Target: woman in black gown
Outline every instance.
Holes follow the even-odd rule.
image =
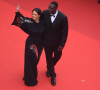
[[[37,65],[41,54],[43,49],[44,37],[45,30],[45,26],[42,19],[40,19],[41,14],[41,10],[38,8],[33,9],[32,12],[32,18],[28,18],[23,16],[19,11],[20,6],[17,6],[17,9],[14,21],[13,21],[12,25],[15,25],[21,28],[25,33],[29,34],[29,35],[26,41],[25,46],[25,57],[24,72],[24,79],[25,85],[29,86],[33,86],[37,85],[38,81],[37,80]]]

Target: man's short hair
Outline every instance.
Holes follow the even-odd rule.
[[[58,3],[56,1],[52,1],[51,4],[55,5],[56,9],[58,7]]]

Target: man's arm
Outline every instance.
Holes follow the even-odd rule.
[[[62,33],[61,38],[60,47],[59,45],[58,50],[62,50],[65,45],[67,39],[68,33],[68,20],[66,16],[63,21]]]

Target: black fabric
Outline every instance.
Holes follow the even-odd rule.
[[[36,23],[33,19],[26,17],[23,16],[20,12],[16,12],[16,14],[13,22],[12,25],[14,25],[20,28],[26,33],[29,35],[27,39],[26,38],[25,49],[25,56],[24,71],[24,76],[25,84],[32,85],[33,85],[37,84],[38,80],[37,82],[37,74],[38,76],[37,69],[37,65],[39,61],[39,59],[43,49],[44,40],[45,26],[42,20],[41,19],[39,23]]]
[[[38,44],[36,46],[38,50],[38,59],[36,53],[32,52],[34,51],[30,49],[30,45],[35,44],[37,43],[34,43],[34,40],[32,36],[29,36],[26,41],[25,48],[25,58],[24,69],[24,73],[25,83],[31,84],[35,85],[33,84],[37,83],[37,76],[38,74],[37,69],[37,65],[39,61],[39,59],[43,49],[43,46]]]
[[[65,16],[62,12],[58,11],[58,14],[53,23],[51,23],[51,20],[50,15],[48,11],[49,10],[44,10],[43,13],[43,17],[45,21],[46,27],[45,41],[45,45],[48,46],[60,46],[64,47],[65,44],[67,39],[68,33],[68,21],[67,16]]]
[[[45,46],[46,60],[47,64],[47,68],[50,73],[51,77],[56,77],[55,71],[54,67],[61,57],[62,54],[63,53],[58,51],[58,47],[56,46]],[[53,54],[54,52],[54,56]]]
[[[55,77],[56,76],[54,72],[55,72],[54,67],[57,63],[61,57],[62,55],[62,50],[60,53],[58,50],[58,46],[60,46],[64,47],[67,39],[68,33],[68,21],[67,16],[62,13],[63,12],[58,11],[58,14],[55,19],[53,23],[51,21],[51,17],[48,10],[44,10],[43,12],[43,16],[46,26],[45,38],[44,43],[46,58],[47,64],[47,68],[49,71],[51,75],[51,77]],[[52,56],[53,54],[54,52],[54,57]]]
[[[24,21],[26,20],[24,19],[30,19],[28,18],[23,16],[20,12],[16,12],[15,15],[15,17],[13,23],[10,25],[13,25],[17,26],[22,29],[25,33],[29,34],[29,30],[28,32],[27,26],[26,26]]]

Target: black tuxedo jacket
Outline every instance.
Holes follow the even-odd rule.
[[[62,13],[63,12],[58,11],[58,14],[55,19],[53,23],[51,23],[51,17],[48,11],[49,10],[44,10],[43,13],[43,18],[45,22],[46,26],[45,38],[44,43],[46,46],[60,46],[64,47],[65,43],[67,39],[68,33],[68,23],[67,16]]]

